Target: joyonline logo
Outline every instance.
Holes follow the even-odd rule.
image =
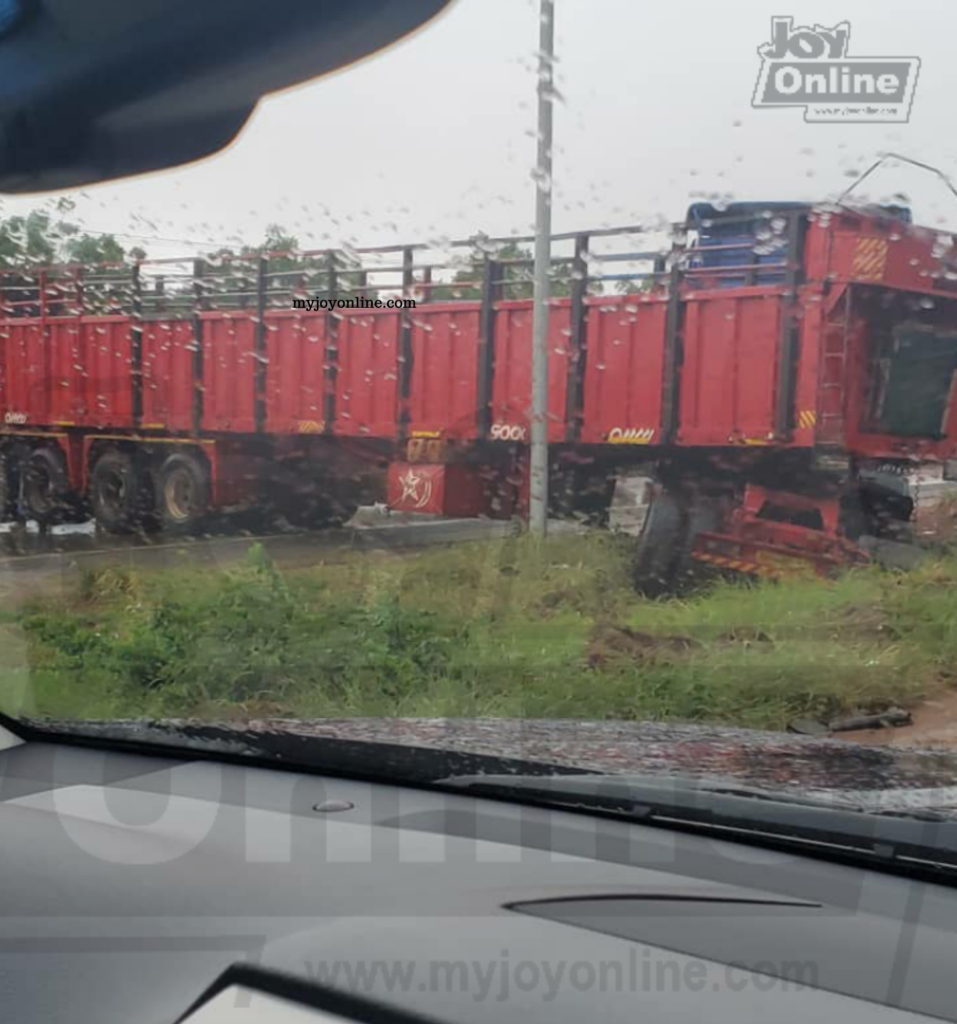
[[[757,48],[762,62],[752,103],[755,108],[803,106],[805,121],[818,123],[901,122],[908,120],[921,62],[917,57],[850,57],[847,53],[851,31],[849,21],[833,26],[795,27],[791,17],[773,17],[771,21],[771,39]]]

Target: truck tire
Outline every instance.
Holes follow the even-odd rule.
[[[358,502],[333,496],[327,503],[326,522],[328,526],[343,526],[355,515],[359,507]]]
[[[141,497],[143,489],[140,473],[133,455],[117,450],[102,453],[95,463],[90,478],[90,502],[94,519],[98,528],[113,534],[125,534],[134,530],[143,513]]]
[[[283,516],[290,525],[303,529],[318,529],[342,526],[352,518],[358,508],[358,503],[345,500],[333,495],[311,492],[288,495],[283,505]]]
[[[64,456],[59,449],[46,446],[38,446],[29,453],[22,465],[21,496],[22,510],[27,519],[32,519],[41,526],[47,526],[70,519],[76,504],[70,500],[69,484]]]
[[[0,522],[16,521],[19,511],[20,465],[22,454],[13,446],[6,446],[0,452]]]
[[[706,495],[696,494],[692,500],[687,513],[687,522],[681,545],[678,549],[675,565],[675,584],[678,589],[685,589],[700,584],[713,575],[706,566],[692,558],[692,552],[699,533],[709,533],[717,531],[721,520],[719,504],[716,500]]]
[[[636,588],[646,596],[657,597],[668,593],[674,588],[680,555],[685,546],[688,526],[688,514],[676,497],[659,484],[654,487],[652,499],[637,540],[638,548],[634,566],[633,577]]]
[[[174,534],[189,534],[199,529],[209,510],[211,488],[208,467],[203,458],[189,452],[177,452],[167,457],[157,473],[156,506],[160,525],[163,532]]]

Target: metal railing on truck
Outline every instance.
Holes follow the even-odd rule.
[[[515,250],[535,242],[532,235],[476,236],[465,239],[368,247],[148,259],[127,262],[0,268],[0,315],[5,318],[124,314],[155,318],[189,318],[197,309],[248,311],[291,307],[293,298],[371,298],[400,294],[415,297],[418,302],[482,300],[484,286],[490,284],[501,299],[530,297],[533,261],[530,251],[516,255]],[[726,243],[697,239],[708,222],[626,226],[553,234],[552,282],[558,295],[569,296],[574,283],[585,285],[586,294],[608,294],[608,285],[626,291],[650,291],[670,285],[674,268],[689,285],[740,286],[782,282],[787,265],[788,241],[796,216],[769,213],[765,216],[721,217],[721,227],[761,225],[753,234],[743,233]],[[484,268],[490,262],[496,271],[486,282]]]
[[[374,302],[399,297],[420,303],[475,302],[480,304],[479,428],[483,435],[489,430],[496,302],[532,298],[532,235],[479,236],[463,239],[367,247],[209,255],[202,257],[153,259],[91,265],[0,269],[0,315],[7,320],[120,315],[131,316],[133,370],[142,369],[142,324],[158,320],[193,320],[196,375],[202,376],[203,313],[245,313],[253,319],[259,395],[264,394],[268,313],[294,308],[296,301],[336,300],[374,310]],[[550,276],[553,297],[570,301],[569,374],[566,408],[566,440],[573,441],[580,435],[587,354],[588,299],[638,293],[668,301],[661,439],[668,442],[676,431],[680,376],[683,299],[705,289],[781,285],[792,298],[801,274],[801,243],[808,210],[769,211],[765,213],[698,219],[677,224],[633,225],[554,234]],[[783,435],[792,428],[797,327],[792,304],[787,302],[780,344],[777,429]],[[399,405],[410,395],[414,307],[399,310]],[[336,375],[338,310],[326,309],[328,343],[325,364],[330,383]]]

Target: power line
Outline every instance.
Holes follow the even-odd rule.
[[[242,242],[203,241],[194,239],[171,238],[162,236],[147,235],[120,231],[106,231],[67,221],[70,227],[76,228],[76,234],[82,234],[129,239],[140,241],[217,248],[231,248]],[[58,233],[65,241],[75,236],[73,232],[66,233],[62,231]]]
[[[142,241],[219,248],[229,248],[237,243],[203,241],[192,239],[169,238],[161,236],[143,235],[119,231],[105,231],[94,229],[81,225],[77,225],[80,232],[92,235],[108,236]]]

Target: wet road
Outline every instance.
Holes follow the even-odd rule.
[[[149,571],[182,566],[220,568],[244,558],[251,543],[260,543],[279,566],[304,566],[329,559],[337,551],[368,550],[397,550],[507,536],[514,526],[508,522],[469,519],[455,520],[382,514],[371,510],[361,510],[347,527],[310,532],[287,532],[258,535],[236,530],[215,535],[149,542],[140,537],[103,537],[91,525],[56,529],[47,535],[24,529],[0,532],[0,600],[54,592],[76,580],[83,570],[111,567]]]

